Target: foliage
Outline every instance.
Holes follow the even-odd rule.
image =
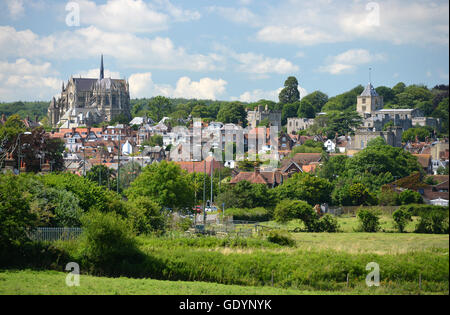
[[[261,207],[250,209],[230,208],[225,211],[225,215],[228,216],[233,216],[233,220],[249,221],[262,222],[271,220],[271,212],[270,212],[264,208]]]
[[[96,211],[92,211],[81,218],[83,227],[82,242],[80,248],[80,255],[85,266],[94,266],[96,273],[104,274],[114,274],[115,271],[120,268],[120,262],[135,259],[138,253],[136,245],[136,241],[131,223],[115,213],[103,213]]]
[[[262,184],[253,184],[247,181],[242,181],[232,186],[230,186],[217,196],[216,201],[217,204],[221,205],[225,202],[225,209],[232,208],[244,208],[251,209],[260,207],[269,208],[273,208],[275,205],[275,196],[273,190],[269,189],[266,185]]]
[[[275,220],[280,223],[285,223],[291,220],[295,219],[299,219],[304,222],[306,227],[309,232],[315,232],[316,227],[317,215],[309,204],[304,201],[298,200],[283,200],[278,203],[275,209],[274,216]]]
[[[423,199],[421,195],[418,192],[407,189],[407,190],[402,191],[399,196],[399,200],[402,205],[411,204],[419,204],[423,203]]]
[[[103,212],[110,211],[109,206],[111,199],[117,198],[113,192],[107,191],[100,186],[86,178],[74,174],[66,173],[59,174],[53,173],[41,177],[40,179],[46,186],[55,188],[56,189],[65,190],[73,193],[78,198],[81,209],[86,212],[93,208],[95,208]]]
[[[316,232],[320,232],[335,233],[339,231],[339,224],[337,218],[329,214],[325,214],[317,221],[316,228]]]
[[[330,201],[330,195],[333,189],[332,184],[328,180],[305,173],[297,173],[287,180],[281,185],[275,188],[275,190],[278,195],[280,200],[286,199],[297,200],[304,200],[313,206],[317,204],[325,203]]]
[[[217,115],[217,120],[223,123],[233,123],[235,124],[242,123],[242,127],[246,127],[247,125],[247,113],[245,110],[245,108],[242,103],[237,102],[233,102],[226,105],[222,105]]]
[[[415,231],[416,233],[435,234],[449,234],[449,212],[448,208],[438,207],[434,207],[430,210],[426,211],[425,212],[423,208],[419,213],[420,217]]]
[[[272,243],[274,243],[283,246],[289,246],[291,247],[295,245],[295,240],[286,232],[277,230],[273,230],[268,232],[267,236],[267,240]]]
[[[347,135],[353,133],[355,128],[359,127],[361,124],[362,118],[356,111],[352,110],[346,110],[342,111],[335,110],[331,111],[327,111],[326,115],[317,116],[315,120],[314,125],[310,127],[312,133],[317,134],[321,134],[325,135],[329,138],[333,138],[337,135],[339,136],[343,135]]]
[[[149,146],[152,147],[160,146],[161,148],[163,145],[163,137],[160,135],[154,135],[149,138],[149,139],[144,141],[142,144],[143,145]]]
[[[423,127],[414,127],[416,128],[411,128],[405,131],[402,135],[402,142],[414,142],[417,140],[416,139],[420,141],[424,141],[432,136],[432,130],[429,129],[431,128]]]
[[[299,85],[297,78],[290,76],[292,77],[288,77],[284,84],[284,88],[280,91],[279,96],[279,102],[282,104],[287,104],[294,103],[300,100],[300,94],[298,88],[298,83]]]
[[[406,210],[402,208],[399,208],[393,213],[393,217],[395,224],[397,228],[400,233],[403,233],[407,224],[412,221],[412,217],[409,211]]]
[[[360,222],[360,227],[363,232],[367,232],[371,233],[378,232],[380,228],[380,216],[378,212],[379,211],[374,210],[360,209],[357,214],[357,216]]]
[[[125,195],[130,199],[135,199],[141,196],[145,196],[150,198],[156,202],[162,207],[173,209],[181,209],[192,208],[194,201],[194,193],[186,172],[181,169],[176,163],[163,161],[160,163],[155,163],[145,167],[140,175],[132,182],[130,187],[125,191]]]
[[[9,174],[7,175],[0,175],[0,249],[6,249],[12,246],[22,245],[28,238],[26,232],[32,230],[36,225],[36,215],[30,212],[30,206],[31,194],[27,192],[21,184],[22,178]]]
[[[166,218],[159,205],[149,198],[142,196],[137,197],[137,198],[130,200],[127,206],[128,213],[127,214],[130,221],[133,227],[133,230],[138,234],[146,234],[157,231],[163,231],[166,227],[167,222]]]

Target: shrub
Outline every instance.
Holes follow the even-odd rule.
[[[141,196],[129,201],[128,206],[128,216],[130,220],[134,230],[138,234],[145,234],[150,233],[156,231],[163,231],[166,226],[166,220],[164,216],[161,212],[161,207],[156,203],[149,198]]]
[[[267,239],[269,242],[277,244],[283,246],[292,246],[296,245],[294,240],[287,232],[283,232],[278,230],[273,230],[269,232],[268,231]]]
[[[313,222],[317,219],[317,215],[314,211],[312,207],[305,201],[293,200],[283,200],[277,205],[275,209],[274,216],[275,220],[280,223],[285,223],[293,219],[301,219],[305,224],[309,230]]]
[[[393,220],[394,218],[396,228],[398,229],[400,233],[403,233],[407,224],[412,221],[412,217],[409,211],[406,210],[402,208],[400,208],[394,212],[393,215]]]
[[[329,214],[325,214],[324,216],[317,221],[318,222],[317,227],[315,232],[323,232],[334,233],[339,231],[339,224],[336,218],[333,216]]]
[[[378,197],[379,205],[386,206],[394,206],[399,205],[400,201],[399,200],[399,194],[396,192],[389,189],[387,190],[383,190],[379,193],[377,197]]]
[[[116,213],[102,213],[98,211],[93,211],[82,217],[83,234],[80,249],[82,262],[89,266],[93,267],[94,271],[101,274],[114,274],[116,270],[120,270],[120,264],[126,261],[132,260],[137,257],[138,252],[134,235],[132,225],[129,221],[124,219]]]
[[[399,200],[402,205],[413,204],[419,204],[423,203],[423,199],[421,195],[417,192],[410,190],[406,190],[402,192],[401,192],[399,196]]]
[[[379,213],[376,211],[372,210],[360,209],[357,214],[358,218],[360,222],[360,229],[365,232],[373,233],[378,231],[380,230]]]
[[[235,208],[231,208],[226,210],[225,213],[226,216],[233,216],[234,221],[235,220],[250,221],[262,222],[271,220],[271,216],[269,211],[264,208],[260,207],[259,208],[247,209]]]
[[[442,211],[437,210],[433,210],[429,212],[422,212],[420,216],[419,222],[417,226],[415,231],[416,233],[435,234],[449,234],[449,214]]]
[[[8,248],[11,246],[18,246],[28,240],[27,231],[32,229],[36,226],[37,220],[36,215],[30,212],[30,205],[31,195],[22,184],[23,177],[11,175],[0,175],[0,248]]]

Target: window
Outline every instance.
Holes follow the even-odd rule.
[[[362,98],[362,104],[366,104],[366,98]]]

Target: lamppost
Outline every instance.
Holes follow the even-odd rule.
[[[100,158],[99,173],[99,186],[103,185],[101,183],[102,164],[102,148],[101,146],[97,146],[97,148],[100,152]]]
[[[121,132],[119,128],[118,143],[118,159],[117,176],[117,193],[119,193],[120,181],[120,164],[121,146]]]
[[[21,136],[24,135],[30,135],[33,133],[29,132],[22,132],[24,133],[19,133],[18,138],[18,147],[19,151],[18,158],[18,174],[20,174],[20,170],[22,162],[22,151]]]

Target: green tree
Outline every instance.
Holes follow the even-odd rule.
[[[298,117],[305,118],[315,118],[316,111],[314,106],[312,102],[312,100],[303,98],[305,99],[302,99],[299,106],[298,107]]]
[[[293,103],[288,103],[283,105],[282,112],[282,125],[286,125],[287,124],[287,120],[288,118],[297,117],[299,102],[295,102]]]
[[[328,180],[311,175],[307,173],[299,173],[295,174],[281,185],[276,188],[275,189],[278,194],[280,200],[288,199],[293,200],[303,200],[307,202],[312,206],[323,203],[330,202],[330,196],[333,189],[332,184]]]
[[[163,161],[145,167],[140,175],[132,182],[130,187],[124,192],[129,199],[135,199],[142,195],[150,198],[156,202],[162,207],[165,207],[173,209],[191,209],[194,201],[194,193],[187,175],[177,164],[170,162]]]
[[[323,107],[328,101],[328,95],[320,91],[315,91],[303,97],[300,102],[300,107],[302,107],[302,103],[306,103],[310,104],[313,108],[314,112],[314,114],[321,112],[321,111]],[[309,113],[309,110],[305,110],[304,113]],[[306,117],[309,118],[313,118],[314,116],[312,117]],[[300,116],[298,117],[304,117],[302,116],[298,115]],[[309,107],[309,104],[308,106],[305,107]]]
[[[393,217],[395,224],[395,225],[400,233],[403,233],[408,223],[412,221],[412,217],[410,213],[404,209],[402,208],[400,208],[393,213]]]
[[[236,124],[241,123],[243,127],[246,127],[247,123],[247,111],[246,113],[245,108],[241,103],[237,102],[233,102],[225,105],[222,105],[219,111],[217,116],[217,120],[223,123],[232,123]]]
[[[31,213],[30,208],[30,202],[32,197],[24,188],[21,184],[21,178],[10,174],[5,175],[0,175],[0,251],[6,250],[12,246],[18,246],[28,240],[27,231],[32,230],[36,225],[37,218],[35,214]]]
[[[277,204],[274,213],[274,217],[277,222],[281,223],[285,223],[290,221],[294,219],[299,219],[303,221],[307,227],[312,227],[312,223],[317,219],[316,214],[313,209],[311,205],[304,201],[298,200],[283,200]]]
[[[298,81],[296,77],[290,76],[292,77],[288,77],[284,84],[284,88],[281,91],[279,95],[279,101],[281,104],[285,104],[294,103],[300,100],[300,93],[298,89]]]

